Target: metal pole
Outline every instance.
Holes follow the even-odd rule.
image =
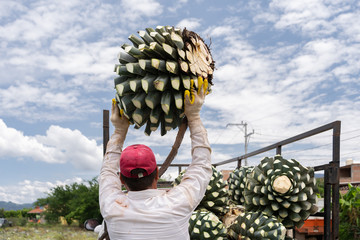
[[[339,202],[340,198],[339,185],[340,178],[339,174],[340,162],[340,142],[341,122],[337,120],[334,124],[333,133],[333,162],[331,163],[332,169],[331,175],[332,187],[332,237],[334,240],[339,239],[339,223],[340,225],[339,216],[340,209]]]
[[[244,145],[245,153],[244,155],[248,154],[247,153],[248,145],[250,138],[251,135],[254,134],[254,130],[250,133],[248,135],[247,130],[247,123],[243,121],[240,122],[242,123],[230,123],[226,125],[226,127],[231,126],[239,126],[237,127],[241,126],[244,127],[244,139],[245,143]],[[243,159],[245,159],[245,166],[248,166],[247,157]],[[238,164],[239,165],[242,163]]]
[[[109,140],[109,110],[103,110],[103,153],[105,156],[107,144]]]
[[[282,150],[281,145],[280,145],[276,147],[276,153],[277,155],[281,155]]]
[[[329,170],[330,166],[329,165],[325,168],[324,173],[324,240],[330,240],[331,232],[330,234],[331,229],[330,227],[331,221],[331,186],[330,181]]]
[[[245,148],[245,154],[247,154],[248,141],[247,140],[247,124],[245,121],[244,125],[243,123],[245,131],[244,134]],[[245,158],[245,166],[248,166],[247,158]]]

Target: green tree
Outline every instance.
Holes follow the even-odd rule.
[[[355,187],[349,184],[349,189],[347,193],[341,196],[340,203],[340,239],[360,239],[360,187]]]
[[[98,198],[99,198],[99,186],[95,177],[91,180],[81,184],[75,183],[70,185],[60,186],[53,188],[46,198],[38,199],[35,203],[36,205],[43,206],[48,205],[45,215],[46,220],[51,223],[56,223],[59,221],[59,217],[64,217],[69,225],[74,221],[72,220],[78,220],[81,226],[85,220],[91,218],[95,218],[101,221],[102,217],[100,213]]]
[[[4,217],[7,218],[15,218],[28,217],[28,211],[32,210],[31,209],[23,208],[25,209],[17,210],[9,210],[4,212]]]
[[[323,198],[324,196],[324,178],[317,178],[316,181],[316,185],[318,189],[318,197]]]
[[[4,208],[1,208],[0,211],[0,218],[4,218],[5,216],[5,212]]]

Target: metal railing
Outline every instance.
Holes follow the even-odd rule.
[[[287,139],[238,157],[213,164],[214,167],[238,161],[238,167],[240,167],[242,160],[271,150],[276,149],[276,154],[281,154],[282,146],[307,138],[329,130],[333,130],[332,143],[332,160],[327,164],[317,166],[313,167],[315,171],[324,171],[324,213],[317,214],[317,216],[324,216],[324,240],[333,239],[338,239],[339,235],[339,179],[340,157],[340,137],[341,121],[335,121],[333,122],[311,130]]]
[[[281,155],[282,147],[291,143],[331,130],[333,131],[332,140],[332,161],[323,165],[314,166],[314,171],[324,171],[324,212],[317,213],[316,216],[324,216],[324,240],[335,240],[339,238],[339,200],[340,196],[339,187],[340,151],[340,137],[341,121],[335,121],[333,122],[311,130],[292,137],[246,154],[241,156],[230,159],[213,164],[215,167],[234,162],[237,162],[237,166],[241,167],[241,160],[275,149],[277,154]],[[109,111],[104,110],[103,118],[104,142],[104,153],[105,151],[107,142],[109,138]],[[170,167],[178,167],[180,172],[182,167],[186,167],[190,164],[171,164]]]

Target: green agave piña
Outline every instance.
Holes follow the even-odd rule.
[[[286,229],[276,218],[272,216],[268,216],[260,212],[245,212],[247,213],[242,213],[237,217],[235,221],[228,229],[228,235],[229,239],[234,240],[242,239],[261,240],[280,240],[285,239]]]
[[[223,180],[223,175],[219,172],[212,166],[213,173],[210,181],[208,185],[206,190],[205,195],[202,200],[198,205],[197,209],[201,209],[203,208],[214,213],[218,216],[224,215],[228,211],[229,199],[229,194],[227,188],[227,182]],[[178,177],[174,181],[173,185],[175,186],[180,183],[182,178],[186,171],[182,171]]]
[[[246,179],[247,175],[248,174],[252,171],[254,167],[252,166],[243,166],[239,168],[237,168],[232,172],[230,174],[228,179],[229,191],[230,198],[234,204],[241,205],[243,205],[245,201],[244,195],[244,191],[246,183]]]
[[[244,192],[245,198],[245,207],[247,211],[262,212],[269,216],[274,216],[278,218],[286,228],[301,227],[306,219],[312,214],[317,211],[317,195],[318,190],[316,186],[316,181],[314,177],[314,169],[304,167],[297,161],[293,159],[287,160],[277,154],[274,158],[265,157],[258,166],[255,167],[251,173],[247,176],[246,187]]]
[[[196,90],[199,84],[198,76],[208,80],[208,92],[212,84],[212,79],[214,68],[214,62],[211,55],[209,47],[205,44],[202,38],[194,32],[169,26],[157,26],[155,29],[151,28],[147,28],[138,32],[139,36],[132,34],[128,37],[132,44],[122,44],[122,51],[118,54],[119,64],[116,64],[114,70],[119,76],[114,80],[116,92],[116,100],[120,109],[123,109],[125,115],[129,120],[137,129],[146,124],[145,134],[149,135],[160,127],[161,131],[161,135],[165,135],[166,132],[179,126],[184,115],[184,109],[183,98],[185,90],[190,89],[190,83],[193,79]]]
[[[210,240],[223,240],[227,239],[227,230],[219,219],[214,213],[205,211],[199,211],[194,212],[191,217],[189,221],[189,232],[191,240],[203,240],[207,239]]]

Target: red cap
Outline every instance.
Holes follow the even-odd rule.
[[[156,161],[154,154],[150,148],[144,145],[140,144],[136,144],[127,147],[123,150],[120,159],[120,171],[123,176],[130,178],[139,178],[147,176],[151,174],[155,170],[157,166]],[[143,169],[147,172],[137,175],[131,174],[131,171],[139,168]]]

